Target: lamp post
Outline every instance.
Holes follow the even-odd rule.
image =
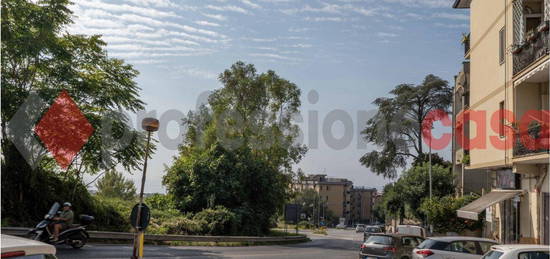
[[[134,243],[132,259],[143,258],[143,253],[144,233],[140,226],[141,215],[141,211],[143,204],[144,186],[146,178],[147,163],[149,154],[150,141],[152,132],[158,131],[159,125],[159,121],[154,118],[144,118],[142,121],[142,127],[147,133],[147,140],[145,153],[145,157],[143,166],[143,170],[139,200],[139,205],[137,210],[136,221],[136,229],[138,230],[134,239]]]

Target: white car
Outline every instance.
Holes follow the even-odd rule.
[[[365,225],[363,224],[357,224],[355,229],[357,233],[362,232],[366,231],[365,230]]]
[[[443,237],[432,237],[427,239],[415,248],[412,253],[412,258],[417,259],[429,258],[430,259],[448,259],[452,258],[469,259],[480,259],[484,254],[490,250],[491,246],[498,244],[496,241],[490,239],[473,237],[459,236],[445,236]]]
[[[426,237],[426,230],[423,228],[419,226],[413,225],[398,225],[395,230],[395,233],[400,234],[410,235],[414,235],[424,237]]]
[[[1,253],[1,258],[24,259],[55,259],[56,249],[54,246],[41,242],[13,236],[7,235],[2,234],[0,247]]]
[[[483,256],[483,259],[546,259],[550,259],[550,246],[538,245],[534,245],[518,244],[516,245],[498,245],[492,246],[490,251]]]

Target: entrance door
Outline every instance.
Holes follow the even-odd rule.
[[[550,193],[543,193],[543,224],[544,228],[543,233],[544,231],[544,239],[543,241],[545,245],[549,245],[550,243],[550,238],[549,234],[550,230]]]

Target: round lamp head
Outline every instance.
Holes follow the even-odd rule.
[[[153,132],[158,130],[159,126],[159,122],[157,119],[153,118],[144,118],[142,121],[142,128],[147,131],[149,132]]]

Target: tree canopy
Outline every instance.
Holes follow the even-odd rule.
[[[277,210],[281,209],[289,194],[288,187],[292,178],[291,167],[300,160],[306,151],[305,147],[296,143],[298,128],[292,121],[292,117],[298,112],[300,104],[300,91],[296,85],[280,77],[273,71],[257,74],[253,65],[237,62],[218,76],[224,87],[213,91],[208,100],[208,104],[189,114],[184,122],[188,129],[179,155],[168,169],[163,181],[181,211],[186,212],[195,212],[221,205],[235,213],[240,220],[243,233],[259,234],[267,232]]]
[[[424,154],[422,142],[422,123],[430,111],[439,110],[447,111],[452,101],[452,90],[447,81],[431,74],[426,76],[422,83],[418,85],[408,84],[400,84],[390,91],[391,97],[379,97],[373,103],[378,107],[378,111],[373,118],[369,119],[365,128],[361,133],[366,141],[380,147],[381,150],[375,150],[367,153],[360,158],[361,164],[367,167],[376,174],[389,178],[397,177],[397,169],[406,167],[408,159],[415,159]]]
[[[43,214],[56,198],[79,200],[79,194],[84,201],[88,194],[82,182],[82,173],[93,174],[111,169],[117,164],[128,170],[140,168],[145,154],[145,136],[128,125],[128,118],[123,111],[133,112],[143,109],[144,104],[138,93],[140,89],[134,80],[139,72],[122,60],[110,57],[104,49],[106,45],[99,35],[88,36],[72,34],[66,31],[72,21],[72,14],[68,6],[69,0],[51,0],[29,1],[7,0],[1,2],[1,67],[2,71],[1,84],[1,123],[3,136],[20,135],[24,133],[7,131],[7,124],[30,95],[35,93],[48,105],[65,90],[92,126],[94,130],[92,135],[66,170],[62,171],[51,158],[46,157],[35,167],[29,166],[24,158],[8,137],[3,137],[1,142],[2,154],[2,216],[17,218],[22,221],[26,218]],[[26,111],[28,115],[40,116],[48,107],[37,108],[32,106]],[[26,140],[35,139],[35,135],[29,134]]]
[[[386,215],[400,218],[411,217],[419,220],[423,220],[425,215],[423,211],[419,209],[424,199],[429,198],[429,166],[427,162],[421,165],[415,166],[404,172],[396,182],[388,184],[384,187],[381,209],[384,209]],[[454,193],[454,179],[452,173],[449,168],[436,164],[432,166],[432,192],[434,197],[443,197]]]
[[[121,173],[114,170],[110,170],[104,174],[104,176],[95,184],[98,190],[98,194],[107,197],[116,198],[120,198],[126,200],[133,200],[136,196],[136,189],[133,181],[126,179]]]

